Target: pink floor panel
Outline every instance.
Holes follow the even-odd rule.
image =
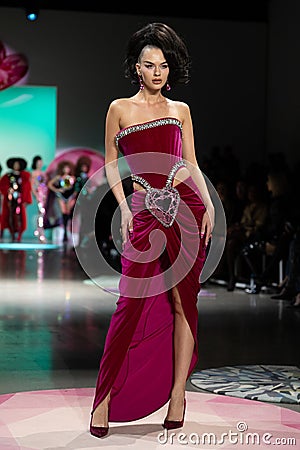
[[[142,450],[166,448],[175,449],[189,448],[204,449],[244,449],[281,448],[298,450],[300,446],[300,413],[278,406],[266,403],[207,393],[186,392],[187,405],[186,420],[183,428],[167,434],[161,425],[166,413],[167,405],[146,418],[127,423],[111,423],[109,434],[101,440],[89,435],[88,428],[94,389],[89,388],[75,389],[47,390],[0,395],[0,450],[51,450],[68,449],[85,450],[102,449],[118,450],[125,447]]]

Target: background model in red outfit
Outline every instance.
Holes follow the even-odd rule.
[[[11,236],[12,242],[16,241],[20,242],[22,238],[22,234],[26,229],[27,225],[26,206],[32,202],[32,198],[30,177],[30,173],[26,171],[27,163],[23,158],[18,157],[14,157],[7,160],[6,164],[10,170],[1,177],[0,182],[0,191],[3,196],[2,203],[1,228],[1,239],[5,229],[9,229]]]

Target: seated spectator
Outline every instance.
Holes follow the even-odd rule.
[[[245,181],[241,178],[236,181],[235,189],[230,189],[230,185],[227,181],[219,180],[216,184],[216,190],[218,194],[223,206],[226,219],[227,230],[231,230],[237,226],[239,226],[243,211],[247,203],[247,185]],[[228,274],[226,258],[225,252],[223,252],[222,256],[218,265],[214,273],[214,277],[221,279],[228,280]]]
[[[265,224],[261,229],[254,246],[249,246],[244,249],[244,254],[247,258],[249,264],[256,279],[256,288],[250,293],[258,293],[263,285],[267,285],[273,283],[276,278],[275,270],[277,270],[279,261],[283,260],[286,263],[288,259],[289,245],[294,232],[295,218],[295,201],[293,193],[290,188],[287,176],[285,172],[277,169],[268,173],[267,178],[267,187],[269,194],[269,201],[267,217]],[[251,266],[251,262],[257,255],[258,248],[260,253],[267,257],[267,264],[262,273],[255,269],[255,265]]]
[[[281,259],[287,262],[290,242],[294,233],[295,219],[295,199],[293,193],[290,188],[286,172],[278,170],[268,174],[267,183],[267,188],[271,195],[267,220],[266,225],[262,237],[265,242],[265,249],[266,255],[271,257],[269,262],[261,277],[262,281],[272,278],[272,271]]]
[[[227,240],[225,247],[225,252],[228,270],[229,278],[227,289],[229,291],[234,290],[235,284],[237,278],[236,267],[242,248],[247,244],[256,241],[266,220],[268,210],[267,203],[263,195],[263,190],[258,186],[253,184],[248,187],[248,202],[244,209],[242,216],[239,223],[234,223],[232,226],[228,227]]]
[[[226,217],[227,227],[232,225],[237,219],[236,210],[236,205],[235,198],[232,192],[231,191],[229,184],[227,181],[220,179],[216,184],[216,190],[218,194],[222,204],[224,211]]]
[[[289,247],[289,254],[287,262],[286,267],[285,277],[280,289],[279,293],[271,296],[271,299],[280,300],[286,300],[290,301],[292,305],[297,307],[300,306],[300,221],[298,218],[298,221],[295,232],[290,242]]]
[[[248,202],[248,184],[244,178],[243,177],[239,177],[236,182],[235,185],[235,200],[234,200],[236,207],[236,218],[237,222],[239,222],[242,216],[244,209]]]

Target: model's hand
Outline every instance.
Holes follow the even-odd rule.
[[[214,225],[214,216],[213,211],[209,211],[207,209],[203,216],[202,222],[201,233],[201,239],[205,237],[205,246],[207,246],[210,239],[211,239],[213,227]]]
[[[121,216],[121,222],[120,233],[122,237],[122,247],[124,248],[125,245],[129,236],[133,231],[133,217],[131,212],[129,208],[124,211],[122,211]]]

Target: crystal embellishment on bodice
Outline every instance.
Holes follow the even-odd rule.
[[[177,214],[180,200],[180,195],[177,189],[172,186],[173,179],[177,170],[182,166],[186,166],[184,160],[180,160],[174,164],[167,178],[166,185],[162,189],[154,188],[143,178],[137,175],[132,174],[131,176],[132,180],[139,183],[146,189],[145,204],[150,213],[161,223],[166,227],[171,227]]]
[[[179,119],[173,118],[163,118],[159,119],[156,119],[152,121],[147,122],[130,126],[119,131],[115,138],[115,141],[118,148],[118,143],[120,139],[129,134],[139,131],[166,125],[177,125],[180,129],[182,132],[182,124]]]

